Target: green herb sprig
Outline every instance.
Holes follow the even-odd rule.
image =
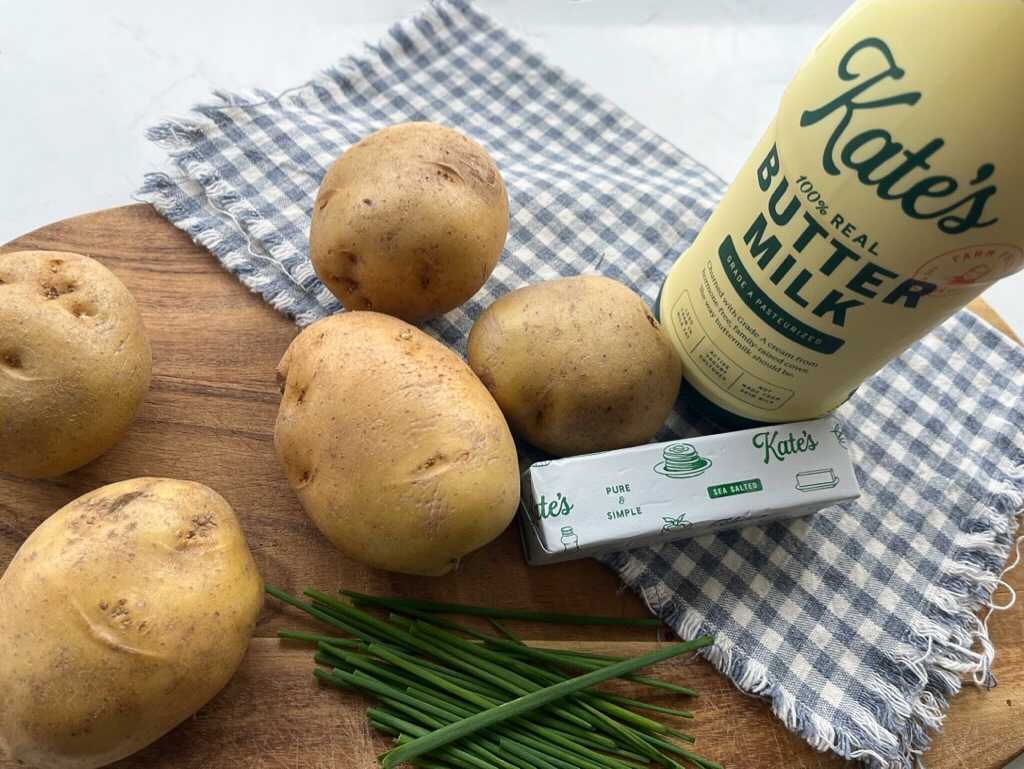
[[[436,769],[633,769],[654,765],[677,769],[722,769],[719,765],[690,751],[694,737],[635,711],[639,710],[692,719],[693,711],[662,707],[602,691],[594,687],[613,678],[622,678],[690,697],[699,696],[692,689],[633,674],[635,670],[712,644],[710,636],[670,645],[630,659],[526,645],[498,621],[503,618],[583,624],[653,624],[649,621],[512,611],[402,598],[386,598],[342,590],[351,604],[312,589],[304,592],[307,602],[266,585],[266,592],[343,632],[345,637],[281,629],[279,637],[310,643],[316,646],[314,675],[325,682],[358,693],[379,703],[366,712],[372,727],[394,737],[396,746],[379,757],[381,769],[392,769],[404,763]],[[469,614],[486,618],[498,633],[493,636],[443,617],[439,613]],[[391,612],[386,621],[359,607],[377,607]]]

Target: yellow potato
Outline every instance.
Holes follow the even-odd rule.
[[[458,355],[410,324],[380,313],[357,311],[331,316],[308,327],[291,343],[277,370],[283,394],[275,428],[275,447],[288,479],[307,513],[332,544],[354,559],[376,568],[422,575],[439,575],[454,569],[461,557],[489,542],[504,530],[517,510],[519,491],[517,451],[505,420],[491,396]]]
[[[28,537],[0,579],[0,746],[12,759],[26,766],[80,769],[102,766],[134,753],[192,715],[225,685],[242,661],[262,604],[262,583],[235,514],[223,498],[200,483],[157,478],[138,478],[104,486],[77,499],[50,516]]]
[[[62,474],[88,463],[112,446],[133,420],[148,391],[151,374],[150,345],[136,304],[125,285],[107,268],[89,257],[65,252],[27,251],[0,254],[0,470],[23,477],[44,477]]]
[[[567,456],[621,448],[650,442],[671,411],[681,383],[681,362],[661,328],[641,298],[627,286],[606,277],[575,276],[519,288],[500,297],[485,310],[473,325],[468,340],[468,362],[499,404],[515,434],[552,455]]]
[[[394,125],[370,134],[344,152],[331,166],[321,184],[312,213],[309,254],[316,274],[346,309],[373,310],[418,323],[443,314],[461,305],[482,287],[501,255],[509,224],[508,196],[500,173],[493,160],[479,144],[457,131],[428,121]]]

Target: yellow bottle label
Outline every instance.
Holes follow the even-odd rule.
[[[1024,2],[872,2],[855,5],[827,34],[787,88],[777,116],[697,238],[671,270],[663,287],[658,314],[683,360],[685,379],[702,395],[727,412],[756,421],[781,422],[813,418],[839,405],[866,378],[997,280],[1024,267],[1024,155],[1019,148],[1019,126],[1024,125],[1024,104],[1017,87],[1024,72],[1024,54],[1017,43],[1024,34]]]

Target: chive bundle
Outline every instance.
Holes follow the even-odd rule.
[[[622,678],[689,696],[698,696],[693,690],[632,673],[640,668],[711,644],[710,636],[675,644],[632,658],[527,646],[500,623],[499,619],[523,619],[591,624],[651,624],[651,619],[634,620],[495,610],[482,607],[373,596],[342,590],[350,603],[313,590],[304,591],[307,603],[267,585],[266,592],[312,615],[347,635],[339,636],[280,630],[279,637],[315,643],[316,677],[375,700],[382,706],[366,710],[371,726],[394,737],[395,747],[379,756],[382,769],[390,769],[406,762],[430,769],[634,769],[654,764],[675,769],[722,769],[687,749],[694,737],[636,712],[642,710],[691,719],[692,712],[649,704],[592,688],[612,678]],[[495,629],[494,636],[436,615],[440,612],[477,615],[487,618]],[[390,611],[387,621],[359,607],[374,606]]]

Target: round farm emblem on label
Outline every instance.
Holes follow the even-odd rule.
[[[1010,244],[991,243],[975,245],[950,251],[935,257],[924,264],[913,277],[938,286],[931,294],[937,296],[949,296],[968,290],[985,287],[1018,270],[1024,265],[1024,253],[1021,248]]]
[[[670,444],[663,449],[663,460],[654,467],[655,472],[673,478],[687,478],[699,475],[712,465],[711,460],[701,457],[693,445],[688,443]]]

